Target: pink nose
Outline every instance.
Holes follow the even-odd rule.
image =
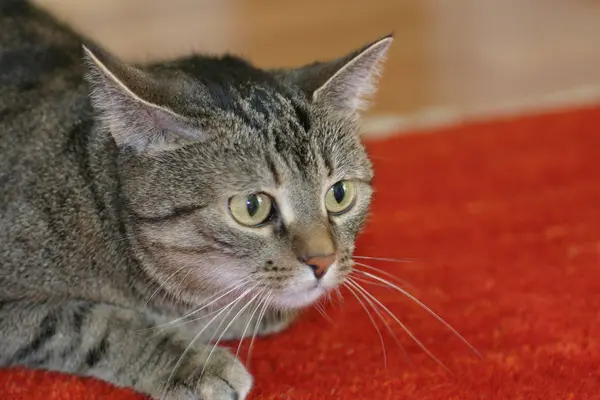
[[[335,261],[335,254],[323,256],[319,256],[311,257],[304,262],[312,269],[314,274],[317,279],[321,279],[325,275],[329,268]]]

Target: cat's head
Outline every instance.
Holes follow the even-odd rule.
[[[358,134],[359,115],[367,96],[373,91],[378,69],[393,39],[388,36],[340,59],[289,70],[264,71],[234,57],[212,58],[193,56],[140,69],[123,63],[101,51],[85,49],[92,100],[100,123],[111,134],[118,149],[118,169],[124,213],[132,248],[146,273],[174,297],[193,303],[200,303],[210,296],[246,293],[246,300],[268,297],[271,304],[284,308],[305,307],[328,291],[339,286],[351,271],[355,238],[366,218],[371,197],[372,168]]]

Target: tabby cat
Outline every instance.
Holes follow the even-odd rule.
[[[250,391],[253,379],[233,353],[212,344],[216,341],[274,333],[287,327],[299,311],[342,283],[351,271],[355,238],[365,220],[371,196],[372,168],[357,133],[360,114],[392,39],[389,35],[342,58],[293,69],[262,70],[235,56],[211,57],[196,55],[142,67],[128,65],[82,38],[41,10],[23,0],[0,0],[0,365],[29,367],[91,376],[162,399],[244,399]]]

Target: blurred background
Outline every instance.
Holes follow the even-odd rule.
[[[600,0],[308,0],[294,1],[259,0],[36,0],[39,4],[127,61],[144,62],[174,57],[196,51],[215,53],[231,52],[246,57],[259,66],[293,66],[338,56],[391,32],[395,33],[396,40],[385,68],[376,103],[369,113],[366,130],[374,132],[417,128],[421,126],[451,123],[459,119],[527,111],[540,108],[592,102],[600,99]]]

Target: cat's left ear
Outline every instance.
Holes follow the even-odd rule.
[[[106,125],[119,148],[132,150],[137,153],[155,152],[174,149],[186,143],[201,139],[199,132],[191,121],[169,108],[165,101],[170,95],[168,83],[163,84],[145,71],[126,64],[101,49],[89,46],[83,46],[85,60],[87,68],[86,78],[91,88],[91,98],[93,106],[99,114],[100,121]]]
[[[374,94],[381,65],[393,40],[393,35],[388,35],[359,49],[346,56],[330,62],[316,63],[294,70],[276,73],[282,78],[300,87],[313,102],[337,111],[349,117],[356,118],[368,105],[369,97]]]

